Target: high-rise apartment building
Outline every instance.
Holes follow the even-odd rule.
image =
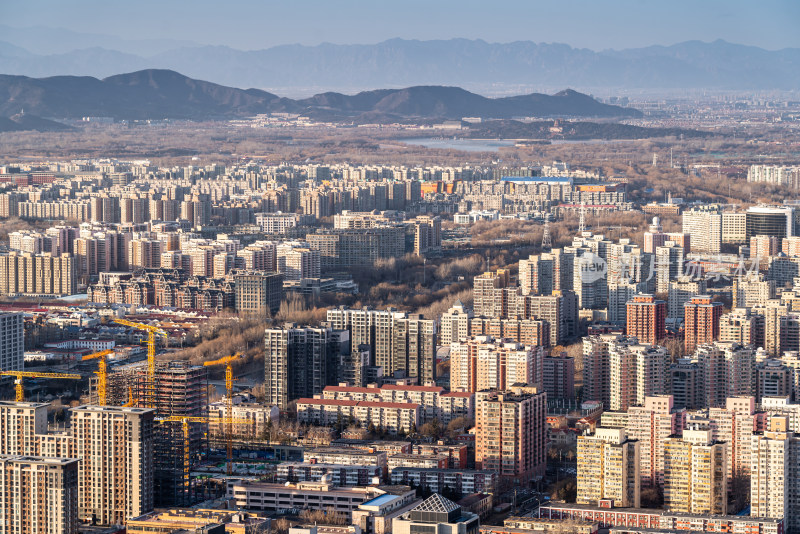
[[[151,409],[102,406],[83,406],[70,409],[70,426],[67,432],[48,433],[47,404],[6,402],[0,402],[0,454],[11,455],[18,457],[74,458],[79,460],[76,484],[79,518],[94,518],[102,525],[123,525],[127,519],[150,511],[153,507],[153,428],[155,411]],[[57,468],[53,467],[53,478],[48,480],[55,489]],[[54,488],[52,498],[59,498]],[[37,500],[45,497],[37,492]],[[22,532],[38,532],[42,530],[27,530]],[[46,510],[59,515],[58,510]]]
[[[543,319],[530,319],[473,317],[469,321],[469,336],[488,336],[517,342],[525,345],[545,347],[551,346],[550,322]]]
[[[513,391],[484,391],[476,393],[476,468],[495,471],[519,485],[527,485],[536,477],[543,476],[545,471],[547,434],[546,425],[546,393],[536,393],[535,388],[517,388]]]
[[[265,389],[266,403],[285,409],[292,400],[304,397],[311,397],[322,392],[323,388],[336,377],[329,377],[329,372],[336,370],[338,354],[333,354],[332,343],[332,331],[328,328],[301,327],[295,324],[287,324],[280,328],[268,328],[265,332]]]
[[[795,433],[791,431],[789,417],[785,415],[771,415],[765,432],[752,435],[750,495],[751,516],[775,518],[784,518],[786,532],[797,532],[800,527],[800,489],[797,484],[800,477],[800,440]]]
[[[691,209],[682,214],[683,233],[690,235],[692,250],[696,252],[703,252],[716,254],[720,252],[722,240],[722,216],[719,205],[708,205]]]
[[[705,401],[705,395],[699,390],[699,373],[698,364],[690,358],[678,358],[669,368],[669,379],[670,389],[669,394],[673,395],[675,408],[693,409],[697,409],[704,405]]]
[[[547,295],[551,294],[554,288],[554,259],[549,253],[543,253],[539,255],[532,255],[525,259],[520,260],[519,265],[519,281],[521,289],[523,295]]]
[[[307,243],[293,242],[280,243],[276,248],[276,263],[277,271],[281,273],[286,281],[298,281],[305,278],[319,278],[321,275],[321,267],[319,251],[310,249]]]
[[[750,346],[742,346],[734,342],[722,342],[718,341],[710,344],[704,344],[697,347],[693,359],[698,363],[699,375],[698,386],[705,395],[704,405],[708,407],[725,407],[728,397],[745,396],[750,396],[754,395],[755,373],[755,350]]]
[[[636,440],[640,443],[640,466],[641,484],[643,488],[663,485],[664,477],[664,444],[669,437],[680,433],[684,427],[686,418],[686,410],[678,410],[673,408],[673,399],[670,395],[646,398],[643,406],[635,406],[628,409],[627,433],[629,439]]]
[[[627,305],[627,334],[637,338],[640,342],[654,345],[665,336],[665,323],[667,311],[667,304],[662,300],[658,300],[652,295],[636,295]]]
[[[249,272],[234,275],[236,299],[235,300],[237,312],[264,315],[278,311],[283,294],[283,275],[275,272]]]
[[[684,319],[684,307],[685,303],[689,302],[693,296],[706,294],[707,289],[707,285],[705,280],[701,278],[693,278],[689,276],[681,276],[676,280],[669,282],[668,295],[668,312],[667,317],[675,319]]]
[[[24,360],[24,336],[23,317],[22,313],[0,313],[0,338],[2,342],[0,345],[0,371],[6,371],[23,370]]]
[[[127,519],[139,516],[153,509],[153,434],[154,410],[138,408],[124,408],[97,406],[82,406],[70,410],[72,430],[76,455],[81,459],[81,471],[79,475],[79,511],[81,518],[94,517],[102,524],[124,524]]]
[[[669,282],[677,279],[684,274],[685,249],[677,243],[673,241],[666,241],[664,245],[656,248],[655,255],[655,291],[658,293],[668,293],[669,287]]]
[[[438,343],[442,346],[449,346],[451,342],[467,339],[470,335],[470,320],[473,316],[472,311],[465,308],[461,301],[456,301],[456,303],[445,313],[440,318],[439,322]]]
[[[575,363],[574,358],[567,357],[565,352],[560,354],[552,354],[544,358],[542,368],[542,387],[550,399],[572,399],[575,395]]]
[[[768,300],[773,299],[775,295],[775,282],[772,280],[765,280],[763,274],[759,273],[755,275],[750,275],[743,277],[734,277],[732,293],[733,297],[733,308],[752,308],[758,306],[764,306]]]
[[[77,290],[74,257],[67,253],[56,256],[50,253],[33,254],[29,253],[10,252],[0,255],[0,294],[13,296],[18,295],[57,295],[61,296],[75,294]]]
[[[495,296],[495,290],[508,287],[509,283],[509,272],[504,269],[500,269],[494,272],[486,272],[475,277],[473,283],[473,290],[474,312],[476,316],[480,316],[493,317],[497,316],[501,317],[505,315],[502,309],[502,305],[498,305],[498,300]]]
[[[667,386],[669,355],[664,347],[636,343],[636,338],[628,338],[623,343],[615,342],[610,345],[608,353],[609,397],[607,406],[612,411],[625,411],[632,406],[643,406],[647,397],[653,397],[667,393]]]
[[[751,314],[749,308],[734,308],[731,312],[720,317],[719,338],[720,341],[727,341],[736,342],[742,345],[752,345],[758,347],[763,347],[764,343],[763,339],[764,333],[764,315]]]
[[[637,295],[645,292],[646,284],[627,281],[619,281],[609,280],[608,285],[608,292],[607,315],[608,321],[615,323],[620,323],[625,324],[627,320],[627,303]]]
[[[698,345],[714,342],[719,336],[719,326],[722,313],[722,303],[713,301],[711,295],[696,295],[688,302],[684,304],[685,344],[685,353],[691,353]]]
[[[755,398],[759,403],[763,397],[791,397],[793,392],[793,378],[794,374],[793,369],[783,364],[782,360],[768,359],[757,364],[755,371]]]
[[[754,260],[758,260],[765,263],[770,256],[774,256],[781,251],[781,245],[782,239],[775,236],[767,235],[759,235],[750,237],[750,258]]]
[[[514,342],[506,342],[501,339],[496,340],[488,336],[477,336],[468,340],[452,343],[450,354],[451,367],[450,376],[450,390],[455,391],[465,391],[474,392],[488,389],[509,390],[515,383],[541,387],[543,358],[543,348],[527,346]]]
[[[318,250],[320,254],[321,266],[323,273],[332,270],[356,267],[371,266],[379,259],[401,257],[405,250],[405,242],[404,229],[400,226],[380,226],[361,230],[349,229],[320,230],[316,233],[307,235],[306,238],[312,250]]]
[[[598,501],[608,499],[613,500],[615,506],[639,508],[640,504],[640,479],[639,464],[640,442],[629,440],[625,430],[620,428],[597,428],[593,436],[578,436],[577,449],[577,494],[576,503],[583,504],[597,505]]]
[[[674,437],[666,439],[664,445],[664,508],[670,511],[697,514],[706,514],[725,515],[727,511],[727,494],[728,474],[726,449],[724,445],[713,440],[711,430],[693,430],[685,429],[681,438]]]
[[[0,524],[4,533],[13,534],[30,534],[37,533],[60,534],[77,534],[79,525],[78,502],[79,459],[70,458],[47,458],[36,456],[0,456],[0,493],[3,497],[0,501]]]
[[[375,365],[383,368],[383,375],[412,378],[423,384],[436,379],[435,353],[437,335],[435,321],[416,314],[408,314],[391,309],[385,310],[335,308],[327,311],[327,320],[330,326],[337,330],[346,330],[350,331],[351,353],[356,353],[365,345],[369,347]]]
[[[414,219],[414,254],[421,256],[425,256],[426,254],[439,253],[441,249],[442,240],[441,235],[441,218],[437,216],[431,216],[423,215]]]

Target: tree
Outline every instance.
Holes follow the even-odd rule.
[[[272,534],[287,534],[292,525],[288,519],[284,518],[281,518],[271,522],[271,530]]]
[[[744,475],[741,471],[737,470],[731,477],[731,490],[729,506],[729,511],[733,513],[737,513],[742,510],[750,504],[750,477]]]
[[[449,422],[447,426],[447,433],[450,437],[454,437],[459,434],[465,431],[474,426],[474,420],[464,416],[453,419]]]
[[[571,503],[575,502],[577,495],[577,486],[575,478],[568,478],[560,481],[555,484],[551,493],[551,499]]]
[[[652,487],[648,487],[641,490],[641,506],[644,508],[659,508],[663,506],[664,499],[663,496],[663,490],[658,486],[654,486]]]
[[[432,439],[438,439],[442,434],[443,429],[441,423],[438,419],[432,419],[424,424],[421,428],[420,432],[423,436],[428,437]]]

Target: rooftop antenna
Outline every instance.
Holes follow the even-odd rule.
[[[542,250],[550,250],[552,247],[552,242],[549,225],[549,220],[550,214],[546,212],[545,217],[543,232],[541,247]]]
[[[581,235],[586,231],[586,227],[585,214],[586,213],[585,206],[585,202],[582,202],[581,205],[580,209],[579,228],[578,230]]]

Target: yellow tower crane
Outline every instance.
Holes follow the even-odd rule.
[[[226,430],[227,470],[228,475],[232,475],[233,441],[233,433],[232,428],[233,422],[232,405],[232,393],[233,377],[232,362],[236,361],[242,354],[238,352],[232,355],[223,357],[216,360],[204,362],[204,366],[226,365],[226,373],[225,377],[226,391],[225,418],[224,422]]]
[[[123,403],[122,407],[130,407],[134,406],[137,402],[137,399],[134,398],[132,389],[129,385],[128,390],[129,399],[124,405]]]
[[[208,417],[174,416],[168,417],[158,418],[155,420],[160,423],[169,422],[181,422],[183,434],[183,468],[184,486],[188,496],[190,489],[190,465],[191,449],[189,428],[189,423],[208,423]]]
[[[162,336],[166,341],[167,337],[166,331],[158,327],[130,321],[123,319],[114,319],[114,322],[118,324],[147,332],[148,336],[147,345],[147,375],[145,401],[147,407],[153,407],[155,394],[155,366],[156,344],[156,336]]]
[[[52,373],[25,371],[5,371],[0,372],[0,376],[15,376],[15,398],[16,402],[24,402],[24,395],[23,378],[39,378],[62,379],[82,379],[81,375],[60,373]]]
[[[98,352],[86,355],[82,357],[83,361],[98,359],[98,369],[95,373],[98,377],[97,394],[98,392],[98,405],[105,406],[107,398],[107,363],[106,356],[113,353],[113,350],[104,350]]]

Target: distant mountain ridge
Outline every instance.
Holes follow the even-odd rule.
[[[118,119],[179,119],[202,120],[227,119],[272,112],[301,113],[315,118],[356,120],[365,115],[382,122],[405,119],[460,119],[467,116],[503,119],[524,116],[551,117],[590,117],[613,118],[636,117],[642,115],[638,110],[605,104],[573,90],[564,90],[554,95],[532,94],[501,98],[488,98],[457,87],[425,86],[367,91],[352,95],[328,92],[299,100],[287,99],[259,89],[239,89],[191,78],[170,70],[149,69],[110,77],[100,80],[92,77],[60,76],[45,78],[31,78],[23,76],[0,75],[0,116],[10,116],[24,109],[26,113],[55,118],[77,118],[85,116],[106,116]]]
[[[597,88],[660,89],[775,89],[792,90],[800,86],[800,49],[767,50],[718,40],[713,42],[688,41],[670,46],[653,46],[635,49],[595,51],[571,47],[565,44],[532,42],[490,43],[480,40],[458,39],[425,41],[392,39],[377,44],[357,45],[320,44],[316,46],[286,45],[260,50],[244,51],[222,46],[198,46],[176,43],[172,49],[165,43],[148,48],[156,52],[149,55],[135,55],[129,46],[111,41],[107,46],[98,39],[76,39],[76,44],[88,46],[53,54],[34,54],[24,47],[32,43],[12,32],[0,36],[0,68],[0,72],[37,77],[60,75],[86,75],[102,78],[118,73],[154,68],[175,70],[188,76],[230,86],[266,88],[282,94],[310,93],[309,89],[362,90],[371,87],[402,87],[422,85],[458,86],[487,93],[486,88],[495,88],[498,94],[517,87],[574,87],[585,91]]]

